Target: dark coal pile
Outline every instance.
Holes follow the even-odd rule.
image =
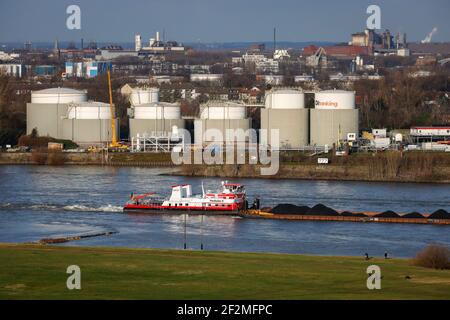
[[[271,209],[271,213],[276,214],[284,214],[289,215],[287,214],[298,215],[304,215],[311,209],[307,206],[299,206],[291,204],[280,204]]]
[[[369,217],[365,214],[361,213],[355,213],[354,216],[357,217]]]
[[[402,218],[417,219],[425,219],[425,218],[422,214],[415,212],[413,212],[402,216]]]
[[[366,217],[368,216],[362,213],[355,213],[347,211],[343,212],[339,215],[346,217]]]
[[[339,213],[333,209],[326,206],[322,204],[318,204],[312,208],[307,212],[307,215],[324,216],[339,216]]]
[[[429,216],[429,219],[450,219],[450,213],[445,210],[441,209],[442,210],[438,210]]]
[[[375,215],[375,217],[388,218],[398,218],[401,216],[396,213],[392,211],[388,211]]]

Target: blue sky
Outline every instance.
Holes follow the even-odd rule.
[[[264,41],[272,39],[273,27],[277,27],[279,41],[349,41],[351,33],[365,29],[367,16],[366,9],[370,4],[380,5],[382,12],[382,28],[388,28],[394,33],[400,31],[408,33],[408,41],[420,41],[435,27],[439,28],[434,41],[450,41],[450,0],[381,0],[341,0],[337,1],[325,0],[318,1],[286,0],[124,0],[0,0],[0,42],[29,40],[33,41],[76,40],[83,38],[87,41],[133,42],[135,33],[140,33],[146,43],[156,30],[165,30],[167,40],[177,40],[183,42],[198,42]],[[66,7],[75,3],[81,7],[81,30],[67,30],[66,25]]]

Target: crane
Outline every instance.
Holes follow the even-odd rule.
[[[112,140],[110,146],[112,148],[117,148],[121,146],[121,145],[117,140],[116,129],[115,116],[115,112],[113,102],[112,93],[111,78],[110,71],[108,68],[107,72],[109,91],[109,98],[111,117],[111,122]]]

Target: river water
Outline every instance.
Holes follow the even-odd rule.
[[[165,169],[66,166],[60,167],[38,166],[0,166],[0,242],[30,242],[45,238],[115,231],[115,235],[84,239],[64,244],[68,246],[109,246],[183,249],[185,236],[185,216],[175,216],[128,214],[122,212],[122,206],[127,200],[131,192],[138,193],[153,191],[161,195],[168,195],[171,185],[193,183],[194,192],[201,192],[200,187],[202,180],[206,188],[215,189],[220,183],[220,178],[201,178],[170,176]],[[236,217],[213,217],[187,216],[186,221],[187,248],[198,250],[203,243],[205,249],[212,250],[361,256],[366,252],[373,256],[382,256],[386,250],[396,257],[412,257],[427,244],[436,243],[450,246],[450,226],[324,222],[300,222],[244,219]],[[438,184],[412,184],[245,179],[236,179],[232,181],[245,184],[251,202],[254,196],[261,197],[263,206],[271,206],[281,203],[312,205],[322,203],[339,210],[366,211],[382,211],[391,210],[401,213],[416,212],[429,213],[439,209],[450,211],[450,185]]]

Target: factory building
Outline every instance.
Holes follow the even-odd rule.
[[[27,134],[30,134],[35,127],[40,136],[50,136],[54,138],[71,140],[82,145],[106,143],[111,141],[111,110],[109,104],[97,102],[88,101],[86,92],[65,88],[53,88],[31,92],[31,103],[27,103]],[[116,118],[116,128],[119,128],[118,121]]]
[[[185,128],[185,122],[181,117],[180,105],[163,102],[159,102],[159,88],[148,88],[134,88],[130,94],[131,112],[131,116],[129,120],[130,135],[131,139],[140,136],[165,137],[165,138],[169,137],[172,133]]]
[[[224,144],[227,139],[227,130],[235,130],[239,129],[246,133],[251,127],[251,119],[246,117],[246,106],[236,103],[221,101],[210,101],[207,103],[200,106],[200,119],[194,120],[194,143],[197,145],[204,145],[215,141],[218,144]],[[235,142],[244,142],[248,141],[248,137],[242,135],[234,139]],[[216,136],[212,136],[216,133],[220,133],[221,138]]]
[[[309,128],[308,124],[309,118],[309,109],[305,109],[305,98],[304,93],[296,90],[278,90],[267,93],[265,100],[265,108],[261,109],[261,129],[267,130],[267,135],[261,134],[261,144],[268,145],[272,144],[270,133],[272,129],[279,129],[280,148],[285,149],[296,149],[308,145],[309,135]]]
[[[359,112],[356,108],[355,101],[355,92],[338,90],[330,90],[315,93],[315,108],[310,110],[310,145],[324,146],[327,145],[331,147],[334,144],[347,139],[347,134],[352,133],[358,134],[359,130]]]

